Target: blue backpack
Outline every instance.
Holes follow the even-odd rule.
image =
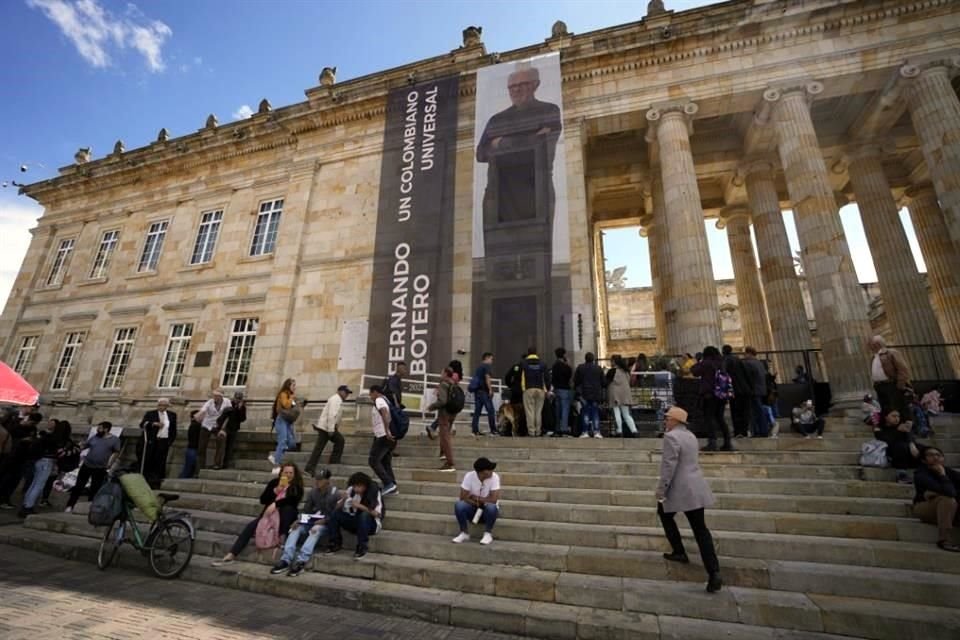
[[[391,435],[398,441],[403,439],[407,433],[409,428],[409,418],[405,412],[402,405],[396,405],[395,403],[388,401],[390,414],[390,422],[389,427]]]

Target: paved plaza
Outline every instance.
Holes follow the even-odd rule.
[[[514,636],[444,626],[365,612],[359,612],[210,586],[178,580],[162,581],[143,571],[115,568],[103,573],[91,564],[65,560],[0,544],[0,593],[0,638],[7,640],[114,640],[138,638],[192,640],[221,640],[271,638],[297,639],[323,636],[349,639],[420,640],[508,640]]]

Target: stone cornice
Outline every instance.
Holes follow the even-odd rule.
[[[111,317],[143,317],[149,312],[150,307],[146,305],[143,306],[127,307],[112,309],[108,312]]]
[[[146,167],[163,166],[162,173],[173,173],[271,149],[295,145],[297,136],[309,131],[382,116],[385,112],[385,98],[390,89],[406,84],[412,72],[417,82],[456,73],[469,85],[468,75],[489,64],[512,61],[557,50],[557,42],[550,40],[504,53],[485,54],[481,47],[463,49],[327,87],[307,89],[307,101],[216,128],[204,127],[199,132],[84,164],[66,167],[60,177],[26,186],[21,191],[45,204],[73,196],[67,192],[94,177],[98,188],[135,184]],[[751,0],[742,0],[670,14],[669,18],[670,36],[666,38],[660,29],[648,29],[650,19],[563,38],[563,82],[573,82],[699,59],[715,54],[734,54],[739,50],[867,24],[948,6],[951,0],[920,0],[908,3],[892,2],[851,15],[842,15],[848,5],[838,6],[836,13],[815,3],[811,8],[794,11],[786,1],[758,6]],[[719,41],[712,45],[681,48],[678,43],[729,29],[734,35],[744,23],[773,26],[771,32]],[[216,153],[193,161],[169,163],[170,157],[196,153],[195,145],[207,149],[211,145],[222,148]],[[266,141],[237,147],[236,142],[271,124],[277,130]],[[613,56],[621,59],[583,68],[586,62]],[[822,22],[801,21],[815,10],[823,14]],[[776,20],[796,23],[792,26],[776,29]],[[460,92],[470,96],[476,89],[469,86]],[[102,182],[108,175],[112,177],[110,185]]]

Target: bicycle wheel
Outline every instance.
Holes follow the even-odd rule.
[[[124,540],[126,525],[125,521],[121,518],[116,518],[108,528],[104,535],[99,548],[97,558],[97,565],[100,570],[105,570],[113,563]]]
[[[150,566],[157,576],[163,578],[174,578],[180,575],[189,563],[193,552],[193,538],[192,529],[186,521],[180,518],[160,522],[150,545],[149,558]]]

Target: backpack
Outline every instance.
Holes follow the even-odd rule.
[[[733,382],[731,376],[726,372],[718,369],[715,375],[714,390],[714,396],[719,399],[724,400],[728,400],[734,398]]]
[[[859,462],[861,466],[885,468],[889,466],[889,462],[887,456],[887,443],[875,439],[863,443],[861,446],[861,452]]]
[[[463,390],[458,384],[452,383],[449,388],[448,393],[448,399],[444,407],[444,410],[451,415],[456,415],[462,411],[465,405],[465,395]]]
[[[258,522],[255,534],[255,545],[258,550],[267,550],[274,549],[279,545],[280,537],[280,530],[279,511],[275,509],[270,514],[262,516]]]
[[[392,436],[398,441],[403,439],[407,433],[409,428],[409,418],[405,412],[402,405],[397,405],[389,401],[390,420],[389,429]]]
[[[111,479],[102,486],[92,500],[88,514],[88,523],[94,526],[109,526],[122,515],[123,511],[124,492],[122,486],[115,480]]]
[[[466,390],[471,393],[475,393],[480,390],[483,385],[485,381],[476,375],[474,375],[471,380]]]

